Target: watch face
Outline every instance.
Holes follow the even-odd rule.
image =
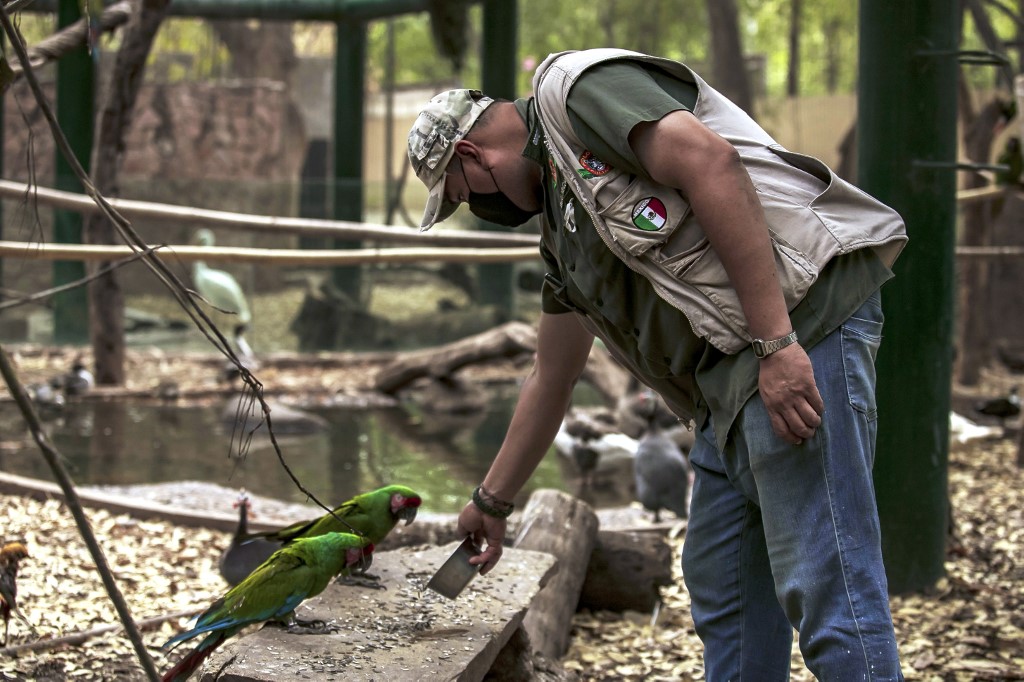
[[[797,341],[797,336],[795,332],[791,333],[779,339],[768,341],[758,339],[752,340],[751,345],[756,357],[763,358],[771,354],[788,346]]]

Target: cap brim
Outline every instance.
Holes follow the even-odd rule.
[[[433,186],[429,192],[420,228],[420,232],[429,230],[433,225],[450,217],[458,207],[458,204],[450,202],[445,198],[446,175],[442,174],[440,180]]]

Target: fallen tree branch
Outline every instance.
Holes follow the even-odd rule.
[[[495,329],[436,348],[401,354],[390,364],[379,371],[374,378],[373,388],[386,394],[393,394],[420,378],[427,377],[440,378],[447,377],[466,365],[492,359],[513,357],[525,353],[533,353],[536,349],[536,332],[530,325],[520,322],[510,322]]]
[[[92,638],[125,629],[122,624],[111,624],[54,638],[40,640],[20,645],[0,648],[0,655],[14,656],[29,652],[47,651],[68,646],[77,646]],[[199,607],[137,621],[137,625],[140,631],[152,629],[168,621],[195,616],[203,611]]]

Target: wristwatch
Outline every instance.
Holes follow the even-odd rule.
[[[794,331],[780,338],[768,341],[761,339],[754,339],[751,343],[754,353],[757,358],[762,359],[796,342],[798,334]]]

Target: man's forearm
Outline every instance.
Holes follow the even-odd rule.
[[[550,446],[564,417],[572,396],[573,387],[585,368],[593,342],[593,336],[581,325],[574,313],[555,314],[542,314],[538,326],[536,359],[534,366],[524,383],[504,441],[483,483],[487,491],[500,500],[511,501],[532,474]]]
[[[768,228],[760,205],[748,176],[737,159],[734,164],[723,160],[714,167],[716,174],[709,174],[701,183],[704,187],[696,188],[691,199],[691,205],[716,253],[720,258],[745,314],[750,334],[755,338],[774,339],[788,334],[792,329],[778,277]]]
[[[511,501],[530,477],[545,455],[557,432],[568,407],[573,387],[545,386],[536,372],[531,372],[524,382],[506,437],[483,483],[486,490],[499,499]]]

